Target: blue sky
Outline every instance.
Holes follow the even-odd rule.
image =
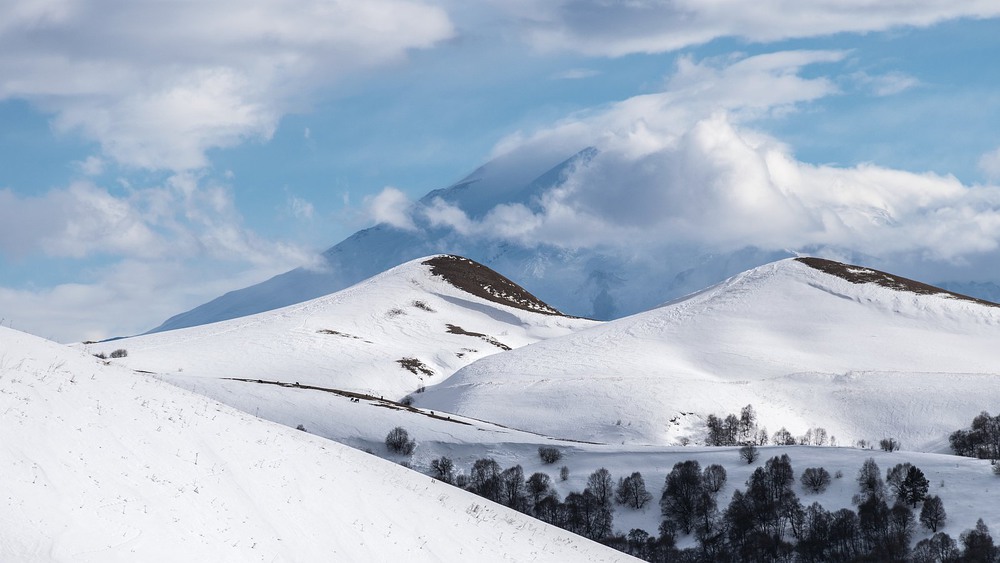
[[[16,328],[66,341],[142,331],[205,300],[303,264],[354,231],[378,221],[387,186],[404,194],[404,203],[459,179],[496,154],[514,147],[607,143],[627,155],[671,147],[694,132],[764,138],[798,166],[825,165],[817,177],[842,173],[874,191],[891,192],[894,180],[872,189],[867,166],[908,175],[898,182],[930,178],[926,192],[894,192],[878,205],[912,221],[916,233],[938,209],[907,215],[898,202],[967,190],[993,187],[1000,176],[1000,5],[990,2],[953,3],[933,0],[872,8],[869,2],[830,0],[790,9],[777,0],[761,3],[654,1],[617,5],[585,0],[452,2],[294,0],[144,4],[113,0],[49,0],[27,4],[0,2],[0,197],[0,317]],[[952,261],[991,249],[992,231],[982,226],[964,247],[920,249]],[[974,203],[946,209],[986,209],[990,223],[999,204],[979,189]],[[570,245],[587,243],[551,230],[532,233]],[[787,230],[755,242],[783,244]],[[649,110],[643,96],[668,100]],[[788,240],[828,243],[804,236]]]

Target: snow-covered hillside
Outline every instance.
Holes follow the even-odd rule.
[[[0,411],[5,415],[0,430],[0,492],[7,508],[0,512],[0,561],[365,561],[384,560],[607,561],[625,559],[621,554],[365,453],[235,411],[216,402],[62,346],[0,327]]]
[[[849,266],[822,271],[824,262],[788,259],[753,269],[702,292],[654,310],[479,361],[457,372],[451,379],[417,397],[418,406],[454,412],[549,435],[607,442],[670,444],[685,438],[700,441],[705,415],[736,413],[747,403],[756,407],[761,423],[773,432],[784,425],[796,436],[811,427],[823,427],[843,443],[893,436],[910,449],[944,450],[948,432],[964,427],[981,410],[996,410],[1000,396],[1000,307],[946,295],[918,293],[897,283],[854,283],[858,281],[888,279],[881,273]]]
[[[598,324],[594,321],[562,316],[518,286],[475,262],[450,255],[413,260],[340,292],[286,308],[213,324],[140,336],[84,346],[90,352],[108,355],[118,348],[127,350],[128,356],[117,361],[132,368],[166,376],[263,380],[339,389],[396,400],[427,385],[436,384],[475,359]]]

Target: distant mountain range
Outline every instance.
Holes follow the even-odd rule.
[[[158,332],[235,318],[299,303],[343,289],[395,266],[423,256],[444,253],[466,256],[530,287],[542,300],[569,314],[603,321],[637,313],[719,282],[747,269],[800,254],[819,255],[880,267],[888,266],[876,258],[841,248],[816,248],[769,250],[749,246],[732,251],[720,252],[665,240],[656,255],[624,252],[619,248],[566,248],[540,241],[529,247],[498,238],[464,233],[420,212],[444,203],[461,210],[470,221],[480,220],[498,206],[517,204],[536,212],[544,195],[563,183],[570,172],[597,157],[597,149],[587,148],[569,157],[546,155],[501,155],[451,186],[430,192],[415,204],[411,225],[396,227],[385,223],[359,231],[324,252],[320,268],[298,268],[249,287],[238,289],[169,319],[149,332]],[[946,288],[987,299],[1000,300],[1000,286],[987,282],[971,283],[958,280],[940,284]]]
[[[789,252],[777,252],[748,248],[721,256],[680,247],[670,256],[624,256],[617,252],[588,249],[573,250],[542,244],[531,248],[462,234],[447,226],[435,226],[419,214],[414,214],[415,229],[405,229],[382,224],[359,231],[324,252],[322,269],[297,268],[256,285],[234,291],[171,318],[149,332],[158,332],[230,319],[298,303],[337,291],[405,262],[427,255],[446,253],[466,256],[528,286],[544,301],[569,314],[604,320],[640,311],[701,288],[756,265],[793,255]],[[479,218],[498,205],[519,202],[531,208],[543,192],[559,184],[571,168],[594,157],[596,150],[589,148],[561,161],[524,159],[500,156],[452,186],[429,193],[416,204],[427,207],[437,199],[462,209],[471,220]]]

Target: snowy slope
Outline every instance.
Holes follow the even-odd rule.
[[[208,325],[152,334],[85,346],[90,352],[107,354],[122,347],[129,355],[118,362],[138,370],[167,375],[276,381],[352,391],[397,400],[423,386],[435,384],[475,359],[598,324],[594,321],[561,316],[516,285],[477,263],[455,257],[437,256],[408,262],[341,292],[282,309]],[[486,285],[493,290],[526,295],[521,301],[491,300],[489,293],[476,289]],[[478,285],[460,287],[464,274],[482,275]]]
[[[365,453],[244,414],[210,400],[62,346],[0,327],[0,411],[5,415],[0,430],[0,490],[6,508],[0,512],[0,561],[365,561],[384,560],[605,561],[625,559],[620,554]]]
[[[789,454],[797,477],[807,467],[825,467],[832,475],[842,471],[843,477],[833,481],[829,490],[816,496],[796,485],[795,489],[805,506],[819,500],[827,509],[854,508],[850,499],[857,491],[855,475],[866,458],[874,457],[884,473],[897,463],[911,462],[923,470],[930,482],[930,492],[943,498],[950,519],[945,529],[956,539],[961,531],[973,527],[980,517],[994,530],[1000,529],[1000,505],[994,501],[997,480],[988,461],[937,454],[900,451],[892,453],[844,447],[761,447],[761,459],[753,466],[741,461],[736,448],[676,447],[609,444],[591,444],[552,439],[459,416],[430,411],[386,408],[377,401],[351,402],[348,397],[306,389],[283,387],[276,390],[229,381],[192,378],[185,381],[174,378],[173,383],[188,386],[251,413],[292,426],[301,424],[310,432],[397,460],[404,459],[388,453],[382,443],[387,430],[402,425],[417,442],[416,452],[405,460],[420,471],[431,473],[430,462],[444,455],[455,462],[456,471],[468,474],[475,460],[488,456],[497,460],[503,468],[521,464],[526,476],[539,471],[548,474],[561,498],[586,488],[588,475],[599,468],[607,468],[615,479],[640,471],[654,499],[658,498],[666,476],[674,464],[691,458],[699,461],[703,467],[714,463],[726,468],[729,480],[717,498],[723,509],[737,487],[742,489],[751,472],[771,456]],[[654,502],[639,511],[616,505],[614,528],[623,534],[636,527],[655,534],[661,519],[658,505]],[[559,448],[564,456],[556,465],[546,465],[540,461],[536,448],[541,445]],[[566,482],[558,478],[559,467],[565,466],[571,471]],[[919,527],[913,542],[932,535]],[[681,538],[683,546],[694,542],[693,537]]]
[[[745,272],[721,284],[673,304],[477,362],[457,372],[451,379],[419,396],[417,405],[467,415],[554,436],[611,442],[669,444],[686,437],[700,442],[704,416],[737,412],[745,404],[753,404],[763,424],[773,432],[784,425],[796,436],[811,427],[823,427],[843,443],[894,436],[907,448],[941,450],[948,432],[965,427],[980,410],[995,410],[1000,401],[1000,308],[946,295],[921,294],[873,283],[856,283],[795,260],[784,260]]]

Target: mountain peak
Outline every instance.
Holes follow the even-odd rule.
[[[798,257],[793,260],[830,275],[835,276],[855,284],[874,284],[893,290],[912,293],[919,295],[945,295],[956,299],[968,301],[991,307],[1000,307],[1000,304],[995,303],[946,290],[935,286],[874,269],[813,257]]]
[[[528,311],[545,314],[563,316],[561,312],[545,303],[517,284],[491,269],[470,259],[454,255],[439,255],[426,260],[421,263],[430,267],[432,274],[440,277],[452,285],[474,296],[496,303]]]

